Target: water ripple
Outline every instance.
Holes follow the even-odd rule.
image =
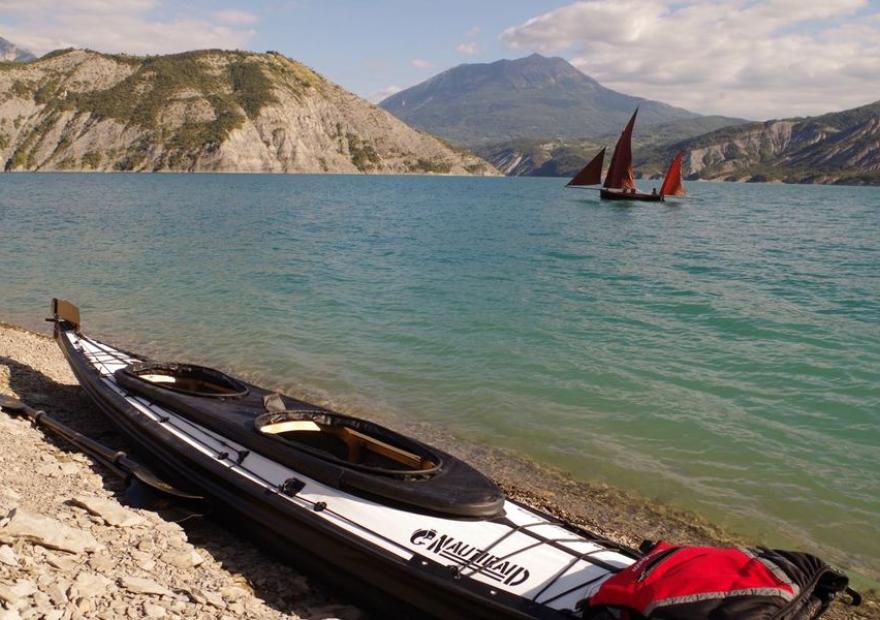
[[[65,296],[80,302],[87,325],[115,340],[159,356],[185,358],[230,368],[268,384],[326,396],[363,414],[379,410],[444,425],[465,437],[514,448],[580,476],[634,487],[650,495],[697,510],[765,540],[814,549],[878,577],[880,560],[880,190],[870,189],[693,183],[691,197],[677,205],[621,206],[566,192],[552,179],[453,179],[343,176],[85,175],[3,175],[0,212],[1,317],[37,326],[51,295]]]

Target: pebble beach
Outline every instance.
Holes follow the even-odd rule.
[[[332,584],[318,583],[206,517],[174,510],[146,510],[125,505],[125,484],[92,459],[26,423],[3,413],[0,417],[0,620],[41,620],[149,618],[360,619],[375,618],[332,590]],[[461,456],[495,479],[510,496],[589,528],[622,543],[636,546],[644,539],[669,539],[677,542],[722,544],[744,542],[692,514],[675,511],[615,488],[575,481],[518,457],[481,446],[462,446],[436,429],[416,424],[403,424],[398,429]],[[86,398],[51,337],[0,323],[0,394],[13,396],[113,448],[127,450],[125,442]],[[835,604],[826,617],[880,619],[877,596],[870,592],[859,609]]]

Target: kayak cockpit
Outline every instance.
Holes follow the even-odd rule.
[[[255,428],[260,433],[294,445],[322,452],[335,459],[380,473],[385,472],[398,474],[425,475],[435,472],[439,465],[435,456],[425,451],[419,450],[417,445],[401,446],[390,433],[384,433],[382,437],[376,436],[375,429],[381,431],[381,427],[369,428],[356,428],[358,420],[320,412],[298,411],[287,411],[262,415],[255,419]],[[361,424],[357,426],[373,426]]]
[[[113,378],[119,388],[240,445],[239,456],[252,452],[320,482],[386,504],[462,518],[490,518],[503,514],[504,497],[499,488],[490,480],[462,461],[435,448],[370,421],[345,415],[246,383],[213,369],[186,364],[146,362],[135,363],[113,371]]]
[[[164,389],[195,396],[214,398],[233,398],[245,396],[248,392],[247,386],[241,382],[215,369],[195,365],[174,363],[140,363],[129,366],[127,370],[139,380]]]

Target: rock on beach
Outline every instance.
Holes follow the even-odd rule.
[[[252,620],[313,619],[366,620],[365,613],[296,570],[206,519],[194,518],[177,524],[159,514],[126,506],[121,500],[124,485],[90,459],[21,420],[0,413],[0,620],[128,620],[134,618],[244,618]],[[403,426],[400,430],[461,456],[492,476],[515,498],[633,546],[644,538],[664,538],[685,543],[739,543],[717,528],[689,514],[657,509],[655,503],[632,498],[622,491],[563,478],[515,456],[477,449],[469,453],[436,429]],[[82,392],[55,343],[50,338],[0,323],[0,392],[39,407],[83,433],[99,438],[116,449],[131,450]],[[878,598],[872,595],[856,610],[836,605],[824,616],[829,620],[880,620]]]
[[[133,618],[205,619],[222,617],[268,620],[326,617],[318,611],[332,607],[342,620],[359,620],[367,617],[362,611],[271,556],[206,519],[194,519],[181,524],[168,521],[157,513],[125,506],[120,498],[125,485],[89,458],[20,419],[0,413],[0,620],[129,620]],[[55,343],[50,338],[0,324],[0,392],[41,408],[81,432],[98,438],[117,449],[130,449],[82,393]]]

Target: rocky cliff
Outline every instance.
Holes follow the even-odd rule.
[[[0,160],[7,171],[32,170],[307,172],[481,174],[498,174],[487,162],[416,130],[295,61],[274,53],[261,54],[212,50],[146,58],[102,54],[85,50],[60,50],[31,63],[0,63]]]
[[[609,149],[607,163],[610,159],[611,150],[619,137],[619,129],[610,134],[594,138],[555,140],[514,140],[475,148],[474,152],[491,163],[500,171],[509,176],[553,176],[570,177],[577,173],[603,146]],[[719,116],[704,116],[696,118],[682,119],[663,123],[645,125],[637,124],[633,138],[634,152],[638,154],[643,151],[704,134],[712,130],[747,123],[741,119]]]
[[[736,181],[780,181],[794,183],[880,184],[880,101],[854,109],[812,117],[767,121],[718,130],[695,138],[663,146],[646,153],[641,161],[636,157],[636,166],[645,175],[659,174],[670,158],[677,150],[685,153],[684,173],[690,178]]]

